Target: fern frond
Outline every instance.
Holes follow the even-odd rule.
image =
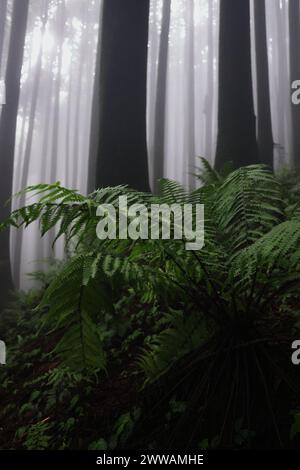
[[[282,223],[276,226],[252,245],[246,248],[239,253],[233,261],[228,279],[229,283],[233,283],[237,289],[243,292],[253,283],[254,275],[256,278],[256,282],[260,284],[261,288],[276,283],[277,289],[286,282],[289,282],[293,276],[298,276],[300,271],[300,222],[295,220],[291,220]]]
[[[196,175],[197,179],[199,179],[202,184],[205,185],[217,185],[221,183],[222,182],[222,178],[220,174],[215,170],[209,162],[208,160],[203,157],[200,157],[201,163],[202,163],[202,167]]]
[[[175,203],[182,204],[186,202],[188,197],[188,194],[184,188],[181,184],[175,181],[167,179],[161,179],[159,183],[160,195],[160,203],[171,204]]]
[[[105,362],[102,347],[95,323],[92,319],[96,317],[102,307],[106,307],[107,297],[103,291],[103,286],[100,279],[87,273],[93,268],[90,262],[87,268],[87,257],[80,255],[69,260],[63,269],[49,286],[45,294],[40,307],[49,309],[44,323],[53,325],[56,330],[58,328],[67,330],[56,349],[63,361],[67,361],[68,365],[72,363],[74,367],[90,369],[95,368],[105,368]]]
[[[147,382],[151,382],[157,379],[160,375],[168,370],[174,362],[188,352],[195,350],[198,347],[207,339],[208,335],[206,327],[199,317],[195,315],[186,315],[182,312],[173,310],[165,316],[165,323],[169,326],[160,333],[160,334],[153,338],[138,360],[138,365],[144,372],[147,378]]]
[[[216,196],[215,210],[217,223],[227,242],[228,249],[234,257],[239,251],[253,243],[279,223],[284,220],[281,197],[281,189],[279,184],[271,172],[265,167],[261,165],[254,165],[241,168],[230,174],[222,185],[218,190]]]

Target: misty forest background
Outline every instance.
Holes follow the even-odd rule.
[[[291,360],[291,342],[299,337],[300,261],[300,105],[292,104],[292,83],[300,78],[300,0],[0,0],[0,80],[6,84],[5,102],[0,108],[0,338],[7,342],[8,364],[1,369],[0,448],[20,449],[111,449],[129,447],[154,449],[299,447],[300,424],[299,375]],[[177,240],[98,240],[96,236],[96,209],[100,202],[114,203],[125,193],[132,203],[205,203],[205,249],[188,253]]]
[[[31,184],[60,181],[65,186],[78,189],[85,194],[101,186],[128,184],[135,188],[156,190],[158,179],[165,176],[183,183],[186,187],[194,188],[197,183],[194,174],[201,163],[198,156],[204,157],[219,169],[229,160],[237,166],[261,161],[279,169],[285,166],[297,166],[300,145],[298,128],[299,108],[291,105],[291,82],[300,78],[299,39],[299,1],[276,0],[235,2],[167,0],[111,2],[72,0],[53,0],[9,1],[1,0],[0,23],[1,79],[7,82],[7,105],[1,107],[1,221],[9,214],[10,206],[2,207],[11,195]],[[11,276],[16,287],[29,288],[32,284],[25,273],[43,268],[42,259],[52,256],[62,257],[63,247],[59,244],[52,250],[50,236],[41,240],[36,227],[30,227],[24,232],[12,230],[10,236]],[[9,274],[7,234],[2,234],[1,248],[3,293],[12,285]],[[13,200],[12,208],[21,207],[27,200]]]

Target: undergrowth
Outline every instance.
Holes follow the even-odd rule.
[[[67,245],[67,259],[50,273],[49,279],[40,273],[34,274],[43,284],[40,290],[17,294],[9,308],[0,315],[0,335],[8,344],[8,365],[1,368],[0,444],[2,448],[49,449],[87,448],[109,449],[129,447],[158,449],[296,447],[300,429],[299,412],[299,373],[291,361],[291,343],[299,334],[300,242],[300,206],[297,177],[285,174],[274,176],[266,167],[258,165],[217,173],[205,161],[200,188],[188,194],[178,183],[162,180],[160,196],[137,192],[125,187],[103,188],[86,197],[58,184],[28,187],[26,193],[34,196],[34,203],[13,212],[2,228],[27,226],[38,219],[42,235],[57,226],[57,238],[64,237]],[[198,251],[186,251],[184,240],[99,240],[96,235],[98,204],[111,203],[118,211],[118,199],[122,194],[128,196],[128,204],[166,204],[203,203],[205,207],[205,247]]]

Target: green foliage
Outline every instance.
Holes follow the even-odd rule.
[[[155,380],[173,364],[185,354],[198,348],[207,338],[208,334],[203,320],[199,321],[199,317],[193,313],[187,315],[182,311],[178,311],[170,310],[170,312],[164,316],[164,322],[167,327],[148,341],[147,346],[149,353],[144,353],[140,358],[138,362],[140,366],[146,375],[147,381],[151,381]]]
[[[50,441],[52,437],[49,436],[50,426],[45,420],[41,422],[37,423],[30,426],[26,429],[24,431],[24,446],[27,450],[46,450],[49,446]]]
[[[113,429],[113,433],[110,440],[109,448],[113,450],[117,448],[123,448],[126,442],[130,436],[133,430],[135,422],[139,418],[140,414],[140,409],[133,409],[132,412],[125,413],[118,417]]]
[[[290,433],[290,439],[292,440],[297,436],[300,434],[300,412],[296,412],[294,415],[294,421],[291,428]]]
[[[33,296],[34,314],[39,317],[39,331],[54,336],[53,346],[47,354],[56,363],[45,375],[47,389],[46,410],[50,412],[73,395],[69,406],[77,412],[74,420],[64,419],[57,428],[63,437],[63,448],[70,446],[69,436],[83,414],[77,387],[87,377],[101,378],[101,372],[109,372],[110,363],[122,364],[121,354],[134,359],[136,368],[134,373],[122,370],[122,375],[143,373],[143,378],[148,387],[162,387],[167,382],[167,390],[160,400],[167,402],[168,422],[164,429],[173,445],[212,447],[224,444],[226,432],[229,437],[226,444],[249,447],[262,423],[249,418],[249,409],[257,399],[267,429],[272,429],[281,444],[281,436],[274,418],[274,390],[290,382],[277,357],[271,357],[270,348],[289,347],[292,331],[298,320],[293,307],[299,298],[300,278],[300,212],[297,199],[289,200],[286,184],[262,165],[255,165],[232,171],[228,169],[218,174],[203,160],[202,186],[189,194],[180,184],[167,180],[161,180],[160,196],[136,192],[124,186],[101,189],[86,197],[59,184],[34,186],[27,189],[36,202],[12,213],[2,227],[27,225],[39,220],[42,235],[57,226],[57,238],[64,236],[68,250],[68,257],[47,279],[35,274],[45,287],[45,294]],[[128,203],[159,204],[203,203],[205,207],[205,247],[199,251],[185,251],[185,240],[172,240],[163,240],[99,240],[96,236],[97,208],[100,203],[111,203],[118,209],[118,199],[120,195],[128,197]],[[89,448],[97,449],[122,447],[131,437],[139,417],[139,412],[121,413],[110,433],[94,435]],[[37,405],[46,400],[33,383],[33,388],[19,411],[21,415],[36,414]],[[29,369],[39,353],[33,347],[26,357],[24,369]],[[245,389],[248,397],[234,408],[233,398],[245,395]],[[211,429],[205,434],[208,415],[214,417]],[[26,447],[34,446],[34,427]],[[298,432],[294,425],[292,436]],[[65,385],[69,379],[73,387]],[[5,384],[10,387],[8,375]]]

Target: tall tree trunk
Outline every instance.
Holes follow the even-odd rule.
[[[257,85],[257,101],[258,105],[257,118],[257,123],[258,143],[260,158],[261,161],[273,169],[273,141],[272,124],[270,99],[269,76],[266,21],[266,17],[265,0],[254,0],[254,12],[255,34],[256,65]]]
[[[1,0],[0,3],[0,75],[1,77],[2,67],[2,63],[3,49],[5,33],[6,18],[7,8],[7,0]]]
[[[164,0],[162,14],[162,22],[160,38],[159,54],[158,59],[157,84],[155,110],[154,135],[154,158],[153,167],[154,191],[157,192],[159,185],[159,179],[163,177],[164,173],[165,126],[166,110],[167,69],[168,63],[169,40],[171,5],[171,0]]]
[[[90,130],[89,152],[88,171],[87,191],[90,193],[94,191],[97,187],[96,178],[96,174],[97,160],[99,144],[99,134],[100,112],[100,103],[99,99],[100,93],[100,69],[101,47],[101,35],[98,40],[97,49],[95,68],[94,86],[93,93],[92,107],[91,116],[92,116]],[[100,17],[99,24],[102,25],[102,8],[100,8]]]
[[[45,116],[43,124],[43,134],[41,150],[41,157],[43,161],[42,169],[41,178],[42,183],[49,183],[49,174],[48,170],[47,165],[49,150],[50,134],[49,129],[47,123],[51,122],[53,111],[53,96],[54,84],[53,69],[55,61],[55,51],[53,47],[53,49],[50,58],[48,69],[49,70],[49,74],[46,81],[45,88],[47,91],[44,102],[44,107],[45,111],[44,116]]]
[[[68,88],[67,106],[66,119],[66,130],[65,147],[66,169],[66,182],[68,186],[71,186],[71,161],[70,142],[71,128],[72,94],[73,87],[72,85],[73,81],[72,79],[74,71],[74,61],[73,57],[74,51],[72,45],[70,72]]]
[[[291,83],[296,80],[300,80],[300,53],[299,49],[300,45],[300,4],[299,0],[289,0],[289,18],[290,62],[290,79]],[[300,168],[300,106],[294,105],[292,103],[292,154],[293,164],[296,168]]]
[[[74,139],[74,146],[72,159],[73,163],[72,174],[72,186],[77,188],[77,183],[79,176],[78,172],[78,168],[79,160],[81,152],[80,145],[80,120],[81,114],[82,92],[84,68],[86,63],[87,51],[87,41],[88,37],[87,30],[87,16],[83,7],[82,16],[82,31],[80,48],[79,57],[78,69],[77,86],[75,89],[75,106]]]
[[[195,145],[195,72],[194,65],[195,61],[194,54],[195,49],[194,32],[194,0],[191,0],[190,4],[187,9],[187,36],[186,45],[187,49],[186,53],[187,63],[187,99],[186,103],[188,107],[186,111],[187,113],[187,117],[185,125],[185,137],[187,140],[188,174],[188,184],[190,189],[195,189],[195,158],[196,154]]]
[[[250,32],[250,11],[249,0],[221,0],[220,5],[219,68],[219,98],[218,121],[218,133],[216,159],[215,165],[217,169],[222,168],[226,162],[232,161],[234,168],[259,162],[256,136],[256,126],[253,99],[251,63]]]
[[[48,156],[51,149],[49,144],[50,143],[50,133],[47,125],[47,121],[51,122],[52,115],[54,114],[53,109],[53,93],[54,87],[53,66],[55,62],[55,49],[53,48],[51,55],[48,69],[49,71],[49,75],[47,79],[45,88],[47,92],[45,99],[45,112],[44,114],[46,118],[43,124],[43,135],[42,142],[41,157],[43,161],[41,176],[41,183],[49,183],[50,175],[50,168],[47,167]],[[49,247],[51,247],[51,237],[48,231],[43,238],[42,249],[42,253],[41,258],[49,258]]]
[[[6,104],[3,108],[0,125],[0,173],[1,177],[0,192],[0,220],[2,221],[9,216],[11,208],[10,204],[5,205],[6,201],[11,197],[12,189],[13,171],[13,167],[15,144],[15,136],[18,108],[20,88],[20,81],[23,58],[28,12],[29,0],[15,1],[13,9],[10,42],[6,72]],[[10,265],[9,246],[9,231],[6,230],[0,233],[0,305],[3,306],[7,299],[8,291],[12,286],[12,281]]]
[[[211,160],[213,159],[212,150],[213,146],[212,141],[212,134],[213,122],[212,109],[214,97],[214,58],[213,35],[213,0],[208,0],[208,36],[207,40],[208,46],[207,69],[207,89],[205,101],[205,158]]]
[[[20,189],[24,189],[28,183],[30,160],[32,145],[35,123],[36,110],[40,86],[42,62],[43,50],[43,41],[47,22],[48,2],[46,1],[44,5],[42,20],[42,29],[41,31],[42,39],[35,69],[33,85],[33,93],[30,110],[28,131],[23,162],[21,173]],[[15,241],[15,248],[13,268],[13,276],[16,286],[19,287],[20,277],[20,270],[21,256],[23,237],[23,230],[21,229],[17,231]],[[19,202],[19,206],[22,207],[26,204],[26,197],[24,193],[20,198]]]
[[[146,95],[149,0],[103,0],[102,26],[100,70],[100,104],[99,147],[95,183],[96,187],[126,184],[139,190],[149,190],[148,175],[146,131]]]
[[[24,101],[22,108],[22,125],[21,127],[19,143],[17,151],[17,161],[22,163],[22,160],[26,143],[27,131],[27,124],[31,98],[32,98],[30,94],[26,93],[25,97],[23,97]],[[14,174],[14,184],[17,190],[19,190],[21,186],[21,169],[20,166]],[[20,106],[19,108],[19,115],[20,113]]]
[[[51,171],[50,178],[50,182],[54,183],[57,179],[58,147],[59,143],[60,114],[60,102],[61,80],[61,76],[63,53],[63,45],[65,25],[65,19],[66,15],[65,8],[65,0],[62,0],[61,5],[61,10],[58,14],[59,21],[60,21],[58,29],[58,40],[57,71],[55,80],[54,91],[54,112],[53,119],[52,142]]]

